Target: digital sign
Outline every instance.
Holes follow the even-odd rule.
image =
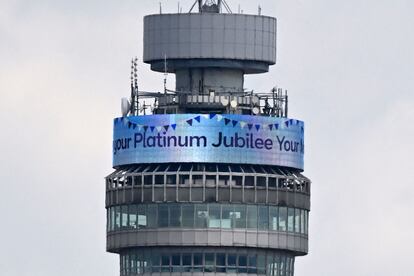
[[[185,163],[228,163],[274,165],[296,168],[303,171],[304,142],[304,125],[302,121],[286,118],[258,116],[223,114],[168,114],[164,115],[133,116],[114,119],[113,160],[113,166],[117,167],[122,165],[148,163],[170,163],[174,162]]]

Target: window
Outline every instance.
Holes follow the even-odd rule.
[[[220,205],[218,204],[209,204],[209,224],[209,228],[218,228],[222,227],[220,225]]]
[[[194,272],[202,272],[203,260],[203,255],[200,253],[194,253],[194,260],[193,258],[194,264]]]
[[[180,254],[173,254],[171,258],[172,270],[174,272],[180,272],[182,271],[181,267],[182,269],[180,262]]]
[[[119,229],[121,226],[121,210],[120,206],[115,206],[115,230]]]
[[[161,271],[164,272],[170,272],[170,256],[167,254],[162,254],[161,257]]]
[[[267,206],[259,206],[258,208],[259,214],[258,227],[259,230],[266,230],[269,228],[268,225],[268,219],[269,217],[268,210]]]
[[[245,229],[246,227],[246,206],[244,205],[235,205],[234,207],[234,211],[232,215],[232,216],[234,223],[234,228]]]
[[[221,228],[232,228],[232,216],[234,212],[233,211],[233,206],[229,205],[223,205],[222,210]]]
[[[137,226],[139,229],[143,229],[147,227],[147,218],[146,205],[138,205],[138,207]]]
[[[278,228],[277,223],[278,225],[278,207],[274,206],[270,206],[269,209],[269,230],[275,230],[275,232]]]
[[[158,227],[168,227],[168,205],[160,205],[162,204],[158,205]]]
[[[301,210],[299,209],[294,209],[295,213],[295,220],[294,224],[296,225],[294,225],[295,231],[296,233],[300,233],[300,228]]]
[[[294,230],[294,209],[292,208],[288,208],[288,216],[287,231],[289,232],[293,232]]]
[[[187,253],[182,255],[182,259],[183,271],[186,272],[191,272],[192,261],[191,254]]]
[[[223,253],[217,253],[216,256],[216,272],[226,272],[225,265],[226,267],[226,262],[225,264],[226,259],[226,255]]]
[[[228,264],[227,272],[230,273],[234,273],[236,272],[237,260],[237,255],[235,254],[229,254],[227,257],[227,266]]]
[[[171,204],[173,205],[169,205],[169,227],[180,227],[181,225],[181,205],[177,204]]]
[[[128,226],[128,205],[122,205],[121,208],[121,227],[123,228],[127,228]]]
[[[194,205],[192,204],[184,204],[186,205],[182,205],[182,226],[185,228],[190,228],[194,227]]]
[[[204,271],[207,272],[214,272],[214,263],[215,265],[214,253],[206,253],[205,256],[205,267]]]
[[[257,206],[255,205],[248,205],[247,208],[247,228],[253,229],[257,229]]]
[[[258,176],[257,179],[257,186],[260,187],[266,187],[266,177]]]
[[[129,228],[136,229],[137,227],[137,205],[130,205],[129,208]]]
[[[286,231],[287,229],[287,208],[285,207],[280,207],[279,210],[279,222],[278,227],[279,231]]]
[[[197,204],[196,207],[196,214],[195,227],[198,228],[207,228],[208,213],[207,209],[207,205],[203,204]]]
[[[157,226],[157,205],[153,204],[151,204],[147,206],[147,216],[148,228],[156,228]]]
[[[247,271],[247,256],[245,255],[239,255],[238,258],[238,265],[237,272],[240,273],[246,273]]]

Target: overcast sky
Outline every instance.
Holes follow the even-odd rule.
[[[306,122],[306,144],[305,173],[312,181],[312,207],[310,219],[310,254],[296,259],[296,276],[414,275],[413,257],[414,237],[414,164],[413,160],[414,116],[414,1],[404,0],[241,0],[227,0],[236,12],[239,4],[245,13],[257,13],[257,5],[261,3],[263,14],[278,17],[278,60],[269,73],[246,78],[246,87],[268,92],[276,84],[290,90],[289,116]],[[111,172],[112,118],[120,115],[120,98],[129,94],[129,63],[132,56],[142,57],[142,16],[159,11],[158,1],[148,0],[98,1],[40,0],[36,1],[0,0],[0,123],[1,127],[0,184],[0,274],[10,276],[68,276],[79,275],[100,276],[119,275],[118,256],[105,252],[104,177]],[[150,72],[149,66],[141,63],[138,68],[140,89],[157,90],[162,88],[162,74]],[[163,1],[163,12],[177,12],[177,1]],[[193,0],[180,0],[184,11],[191,6]],[[174,76],[169,75],[169,86],[174,88]]]

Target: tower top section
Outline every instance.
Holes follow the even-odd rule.
[[[266,16],[228,13],[220,13],[220,3],[216,4],[208,1],[204,4],[200,0],[199,13],[186,13],[149,15],[144,18],[144,62],[149,63],[153,71],[163,72],[167,71],[173,73],[180,69],[203,68],[214,68],[235,69],[247,74],[268,72],[269,66],[276,63],[276,31],[277,23],[276,18]],[[164,67],[167,60],[168,67]]]

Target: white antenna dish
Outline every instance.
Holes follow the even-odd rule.
[[[227,97],[223,96],[220,101],[221,101],[221,102],[223,106],[227,106],[229,103],[229,99],[228,101]]]
[[[258,107],[254,107],[252,110],[252,111],[254,115],[258,115],[260,111]]]
[[[230,105],[234,110],[236,108],[238,104],[236,100],[232,100],[230,103]]]
[[[259,102],[259,100],[257,96],[253,96],[251,100],[253,104],[258,104]]]
[[[131,105],[130,100],[124,97],[121,100],[121,108],[122,116],[125,117],[127,116],[130,111]]]

